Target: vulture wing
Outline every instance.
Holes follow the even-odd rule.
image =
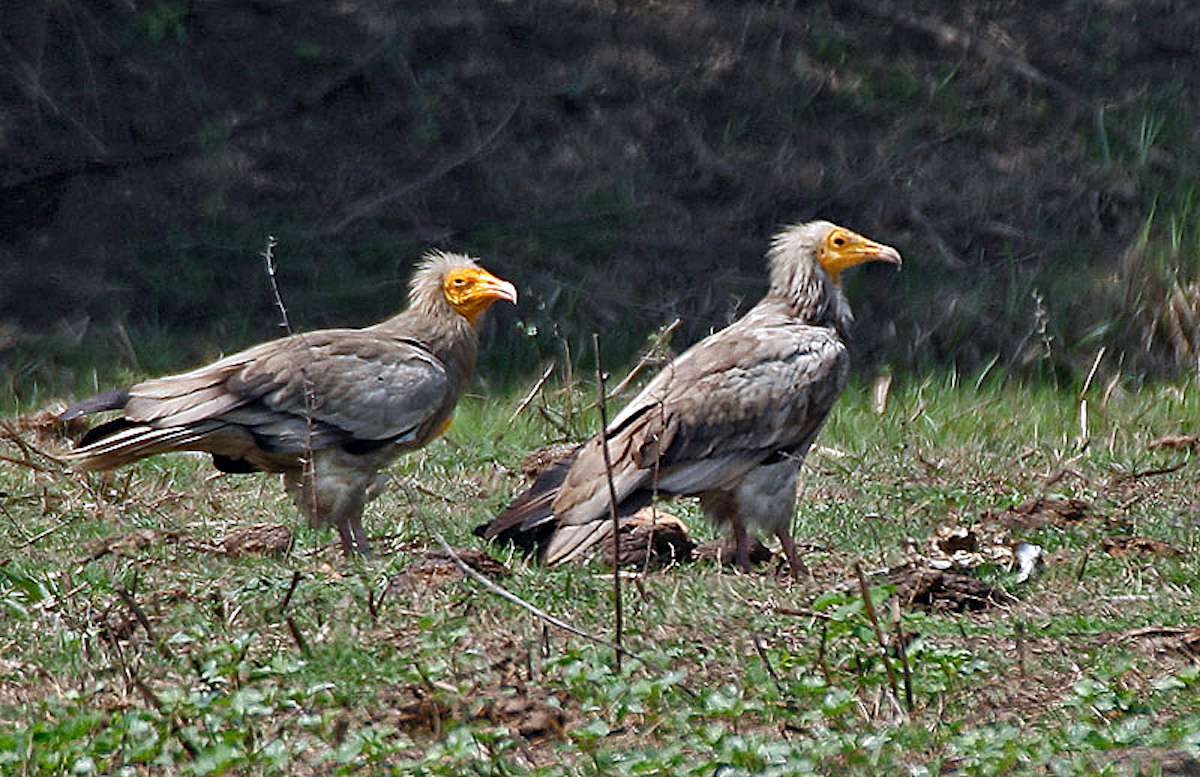
[[[453,406],[454,394],[444,365],[418,342],[391,338],[360,330],[324,330],[265,343],[190,372],[145,381],[130,388],[123,418],[97,428],[73,454],[90,468],[107,468],[167,450],[209,450],[231,456],[231,449],[251,447],[270,454],[301,454],[306,450],[342,446],[356,453],[389,443],[425,442]]]
[[[804,456],[846,380],[849,360],[844,344],[832,329],[804,325],[787,316],[757,309],[734,325],[702,341],[667,366],[614,420],[608,431],[614,485],[619,504],[639,492],[656,490],[670,494],[694,494],[731,483],[774,454]],[[575,558],[609,533],[607,481],[599,436],[582,446],[555,497],[551,511],[532,514],[522,528],[531,530],[550,519],[558,525],[545,550],[544,561],[551,564]]]

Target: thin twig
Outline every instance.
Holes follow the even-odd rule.
[[[783,615],[802,617],[810,617],[827,621],[833,621],[835,617],[827,613],[804,608],[796,608],[768,605],[771,612]]]
[[[368,608],[373,624],[377,621],[379,613],[381,612],[384,600],[391,588],[385,576],[384,585],[377,597],[374,588],[368,588]]]
[[[1189,462],[1185,460],[1177,464],[1166,467],[1145,469],[1116,477],[1116,481],[1121,482],[1148,477],[1159,476],[1173,473],[1183,468]]]
[[[782,696],[787,696],[787,692],[780,678],[772,666],[764,647],[756,635],[753,635],[751,639],[758,654],[769,676]]]
[[[319,523],[319,504],[314,453],[312,448],[314,412],[316,404],[313,386],[308,370],[309,365],[306,361],[300,368],[304,396],[306,432],[301,472],[300,492],[297,498],[297,507],[303,496],[306,483],[310,496],[310,511],[312,519]],[[264,260],[270,286],[281,317],[280,325],[290,338],[295,335],[276,280],[276,268],[273,250],[279,243],[273,235],[268,235],[264,249],[260,254]],[[310,356],[311,350],[305,337],[300,335]]]
[[[821,671],[827,687],[832,687],[833,683],[832,677],[825,658],[828,633],[828,620],[821,620],[821,637],[818,650],[817,663]]]
[[[1082,581],[1086,571],[1088,562],[1092,551],[1089,548],[1084,554],[1081,560],[1076,573],[1075,579],[1077,583]]]
[[[1023,620],[1017,620],[1015,624],[1015,643],[1017,654],[1017,659],[1019,674],[1023,679],[1026,675],[1025,650],[1025,628]]]
[[[860,564],[856,562],[854,566],[867,615],[873,626],[879,647],[880,657],[885,669],[891,690],[894,698],[899,698],[898,687],[894,671],[887,653],[887,642],[870,595],[870,590]]]
[[[297,646],[302,655],[309,656],[309,650],[307,644],[293,618],[289,615],[285,621],[291,636],[294,642]]]
[[[492,581],[465,562],[439,532],[426,524],[425,528],[439,543],[447,554],[462,572],[491,592],[526,610],[545,622],[570,633],[628,656],[649,666],[654,666],[648,660],[616,643],[590,633],[537,607]]]
[[[614,642],[618,645],[622,645],[623,627],[623,618],[620,567],[620,530],[617,506],[617,499],[612,472],[612,466],[608,444],[608,423],[605,390],[606,379],[604,374],[598,333],[592,332],[597,383],[598,403],[600,414],[600,430],[601,446],[605,467],[607,487],[609,494],[609,509],[613,542],[613,592],[615,631]],[[616,672],[621,673],[621,654],[618,650],[616,654]]]
[[[164,642],[159,639],[148,618],[145,613],[136,602],[131,593],[122,586],[118,585],[115,590],[125,604],[129,608],[154,644],[162,657],[168,659],[172,657],[171,653]]]
[[[147,686],[127,663],[116,636],[108,632],[107,637],[114,650],[126,678],[134,686],[147,704],[160,714],[164,714],[163,706],[161,701],[151,688]],[[178,740],[184,749],[193,760],[198,757],[198,752],[194,745],[184,736],[173,715],[168,715],[170,731]]]
[[[620,396],[628,387],[641,371],[645,369],[657,356],[662,347],[669,342],[675,331],[681,324],[681,319],[677,317],[658,332],[653,342],[635,366],[607,395],[607,399],[613,399]]]
[[[53,533],[71,524],[73,520],[64,520],[58,524],[43,531],[34,536],[29,538],[15,547],[19,549],[33,545]],[[8,515],[6,509],[4,514]]]
[[[556,366],[554,362],[550,362],[545,368],[541,376],[518,404],[516,408],[509,418],[507,423],[512,424],[525,409],[529,406],[553,373]]]
[[[269,282],[276,304],[281,316],[280,326],[286,331],[289,336],[294,334],[289,319],[287,310],[280,293],[276,278],[276,266],[274,260],[273,250],[279,244],[274,235],[268,235],[264,249],[260,254],[264,260]]]
[[[376,212],[383,206],[435,182],[482,153],[496,140],[514,116],[521,104],[521,100],[517,99],[509,107],[505,114],[489,131],[487,135],[474,144],[443,160],[412,180],[379,194],[366,197],[350,205],[340,219],[319,231],[317,235],[324,236],[336,235],[352,224]]]
[[[901,609],[898,599],[892,598],[892,612],[897,644],[897,650],[901,665],[904,688],[905,702],[907,711],[911,714],[913,707],[912,677],[907,655],[907,641],[903,629]]]
[[[281,613],[286,610],[301,578],[301,574],[299,570],[294,571],[287,591],[279,607]]]
[[[41,473],[53,473],[54,471],[36,464],[31,461],[19,459],[0,454],[0,461],[4,461],[16,465],[28,468]]]

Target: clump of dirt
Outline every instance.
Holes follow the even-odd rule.
[[[82,563],[94,561],[109,554],[113,554],[125,557],[134,557],[147,548],[157,543],[180,543],[186,538],[182,531],[147,528],[140,528],[121,534],[102,538],[90,544],[88,553]]]
[[[508,729],[510,733],[530,740],[562,736],[567,724],[567,717],[560,698],[543,690],[522,685],[461,693],[452,686],[440,683],[428,685],[410,685],[397,691],[387,702],[390,707],[389,721],[408,732],[419,732],[439,736],[448,723],[485,720]]]
[[[287,554],[292,548],[294,541],[294,533],[290,527],[282,524],[264,523],[235,528],[225,535],[220,544],[225,554],[234,557],[249,554],[282,556]]]
[[[444,550],[439,548],[426,551],[422,557],[410,563],[388,581],[388,589],[401,588],[412,590],[420,586],[439,587],[448,582],[458,582],[467,576],[450,555]],[[456,549],[455,554],[469,567],[490,578],[506,577],[512,573],[507,566],[481,551],[470,549]]]
[[[997,522],[1011,529],[1034,529],[1049,525],[1059,526],[1071,524],[1078,524],[1101,516],[1088,501],[1073,497],[1034,497],[1015,507],[999,510],[987,510],[980,516],[984,522]]]
[[[1147,537],[1126,535],[1118,535],[1103,538],[1101,543],[1105,552],[1113,556],[1119,556],[1137,553],[1143,553],[1166,557],[1178,557],[1184,555],[1182,550],[1163,541]]]

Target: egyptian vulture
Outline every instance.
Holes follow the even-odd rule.
[[[608,425],[607,436],[619,514],[625,517],[650,502],[654,495],[698,495],[705,514],[716,525],[729,528],[735,540],[737,564],[749,570],[749,532],[774,534],[780,541],[794,576],[802,567],[790,532],[799,466],[847,380],[849,360],[844,340],[853,317],[839,282],[841,271],[867,261],[902,263],[897,250],[830,223],[821,221],[790,226],[775,236],[768,253],[770,285],[766,296],[736,323],[698,342],[663,369]],[[487,538],[513,541],[551,565],[578,559],[612,532],[602,440],[599,434],[544,471],[511,505],[477,532]]]
[[[392,318],[363,329],[333,329],[308,332],[270,341],[186,373],[157,378],[94,396],[65,410],[64,421],[100,411],[121,410],[121,416],[92,428],[68,456],[83,470],[106,470],[167,451],[201,451],[210,453],[217,470],[239,473],[261,471],[282,473],[285,488],[312,525],[336,525],[344,552],[370,553],[361,518],[366,501],[382,490],[385,480],[378,472],[401,452],[422,447],[448,428],[455,405],[475,366],[478,341],[477,326],[484,311],[496,300],[517,301],[516,287],[479,267],[473,259],[458,254],[430,252],[410,280],[408,308]]]

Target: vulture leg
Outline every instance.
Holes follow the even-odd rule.
[[[807,568],[800,559],[797,550],[794,540],[787,528],[781,528],[776,531],[776,535],[779,539],[788,561],[790,576],[794,579],[799,579],[800,575],[808,572]]]
[[[365,471],[341,452],[329,450],[314,452],[313,471],[292,471],[284,475],[285,487],[300,511],[314,528],[331,524],[337,528],[344,553],[368,556],[370,552],[366,533],[361,520],[369,489],[376,481],[376,472]]]
[[[740,517],[734,516],[731,521],[731,526],[736,545],[735,560],[741,570],[748,574],[753,572],[750,557],[750,539],[746,528]]]
[[[347,555],[358,554],[365,558],[371,555],[367,536],[361,522],[361,508],[354,514],[346,517],[338,522],[337,526],[343,551]]]

